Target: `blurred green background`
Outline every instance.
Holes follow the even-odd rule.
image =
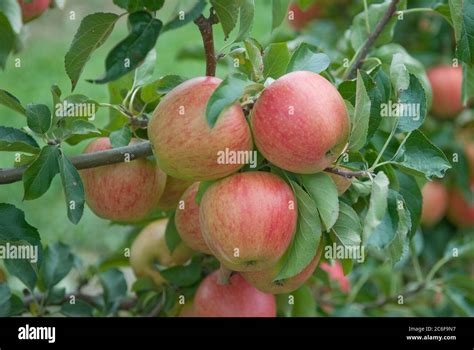
[[[38,19],[25,26],[26,41],[24,49],[10,57],[5,70],[0,72],[0,89],[5,89],[17,97],[25,105],[29,103],[46,103],[52,108],[50,89],[51,85],[56,84],[61,88],[64,97],[70,94],[71,85],[64,68],[64,57],[83,17],[90,13],[99,12],[112,12],[121,13],[121,9],[112,4],[112,0],[68,0],[64,10],[55,9],[49,10]],[[117,248],[130,228],[111,224],[97,217],[87,208],[79,225],[72,225],[67,219],[65,202],[59,177],[56,177],[49,191],[40,199],[32,201],[23,201],[23,186],[21,182],[0,187],[0,201],[13,204],[25,211],[27,221],[38,229],[45,244],[59,240],[75,247],[75,253],[92,258],[108,253]],[[188,78],[205,74],[205,60],[176,60],[176,54],[185,47],[195,47],[201,44],[201,36],[196,26],[191,23],[179,29],[162,35],[159,39],[156,47],[157,55],[157,63],[155,75],[177,74]],[[105,44],[95,52],[87,64],[74,93],[86,95],[99,102],[108,102],[107,86],[87,83],[84,79],[100,77],[103,73],[105,58],[110,49],[126,36],[126,16],[117,23],[113,32]],[[271,19],[270,1],[256,1],[256,19],[252,34],[263,42],[270,37]],[[0,106],[0,125],[15,127],[23,127],[26,123],[22,115]],[[159,18],[166,23],[176,10],[177,1],[168,1]],[[13,167],[15,153],[2,152],[0,156],[0,167]],[[108,122],[108,111],[102,108],[97,114],[95,122],[99,128]],[[223,34],[220,27],[215,27],[216,51],[224,46]],[[70,155],[80,153],[86,145],[86,141],[74,147],[67,148]],[[225,75],[225,68],[221,67],[217,70],[219,77]],[[15,67],[18,58],[21,62],[21,67]]]

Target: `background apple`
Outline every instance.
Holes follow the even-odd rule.
[[[468,203],[461,192],[455,187],[451,192],[449,198],[448,214],[448,218],[455,224],[460,227],[469,227],[474,228],[474,203]],[[471,181],[471,191],[474,191],[474,177]]]
[[[167,174],[177,178],[198,181],[216,179],[229,175],[241,168],[244,164],[218,164],[218,153],[227,149],[231,152],[242,151],[251,151],[253,147],[250,131],[241,107],[238,103],[225,110],[219,118],[215,126],[211,129],[207,123],[205,115],[207,103],[211,95],[220,83],[220,79],[212,77],[202,77],[189,80],[181,84],[166,95],[156,108],[148,128],[148,134],[153,146],[159,165]]]
[[[197,291],[194,299],[195,311],[198,316],[207,317],[276,317],[276,306],[275,297],[271,294],[264,293],[258,290],[251,285],[239,274],[235,274],[230,277],[228,284],[224,285],[218,283],[218,271],[215,271],[204,279],[201,283]]]
[[[274,281],[274,279],[281,269],[282,265],[281,259],[278,264],[268,269],[260,271],[246,272],[241,273],[245,280],[251,284],[256,288],[263,292],[274,294],[289,293],[301,287],[314,272],[321,257],[322,247],[320,246],[315,256],[307,267],[303,269],[300,273],[293,277],[284,280]]]
[[[233,175],[211,185],[204,194],[200,206],[200,223],[203,236],[209,248],[218,260],[231,270],[238,271],[256,271],[269,268],[276,263],[286,250],[295,232],[297,219],[297,203],[291,188],[281,179],[276,175],[265,172],[246,172]]]
[[[442,183],[437,181],[433,181],[425,184],[422,190],[422,194],[423,200],[421,222],[424,225],[429,226],[433,226],[441,220],[445,214],[447,209],[449,197],[448,192]]]
[[[300,30],[307,26],[310,22],[317,18],[321,17],[322,12],[320,6],[315,2],[308,7],[303,9],[295,2],[290,4],[288,12],[288,22],[291,27],[296,30]]]
[[[157,206],[165,187],[166,179],[166,174],[157,167],[155,162],[145,159],[139,159],[128,162],[87,169],[80,172],[84,185],[86,201],[88,205],[95,214],[102,218],[115,221],[130,222],[142,220]],[[84,153],[89,153],[111,149],[110,139],[104,137],[92,141],[86,148]]]
[[[171,254],[168,248],[165,239],[165,232],[168,219],[161,219],[151,223],[143,229],[133,242],[130,253],[130,263],[134,272],[137,277],[150,277],[158,286],[166,281],[154,265],[156,263],[162,266],[167,267],[183,264],[189,260],[193,254],[193,251],[183,243],[179,244]]]
[[[432,108],[431,110],[434,115],[440,118],[450,119],[455,117],[463,110],[462,99],[462,69],[459,67],[453,67],[449,65],[439,65],[428,69],[427,74],[432,88],[433,96]]]
[[[178,179],[171,176],[167,176],[166,183],[163,194],[160,198],[158,205],[158,209],[166,210],[175,209],[181,197],[187,188],[191,186],[194,183],[191,181]]]
[[[326,262],[321,263],[320,268],[328,273],[330,279],[338,283],[342,292],[347,293],[350,291],[350,283],[347,277],[344,275],[342,266],[340,262],[338,261],[334,261],[332,265],[330,263]]]
[[[306,71],[291,72],[278,79],[265,89],[255,105],[252,113],[251,122],[255,143],[262,154],[272,163],[286,170],[302,174],[320,172],[336,160],[346,145],[349,133],[349,119],[343,99],[335,87],[328,81],[320,75]]]
[[[32,1],[24,0],[17,0],[20,5],[22,13],[23,22],[26,23],[38,17],[47,10],[50,4],[50,0],[30,0]]]
[[[187,189],[180,200],[185,207],[178,206],[175,213],[175,221],[177,230],[181,238],[188,246],[197,251],[207,254],[211,254],[211,253],[202,235],[199,219],[199,206],[196,202],[196,195],[199,189],[199,181]]]

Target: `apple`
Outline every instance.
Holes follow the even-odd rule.
[[[315,2],[307,7],[308,8],[302,9],[296,2],[290,3],[288,14],[288,22],[291,27],[296,30],[300,30],[307,26],[311,22],[315,19],[320,18],[322,14],[321,7]]]
[[[340,262],[338,261],[334,261],[332,265],[326,262],[321,263],[320,268],[328,273],[330,280],[334,281],[338,283],[342,292],[347,293],[350,291],[350,283],[347,277],[344,275],[342,266]]]
[[[318,172],[323,170],[336,160],[343,150],[347,142],[349,134],[349,118],[343,99],[335,87],[328,81],[318,74],[307,71],[297,71],[285,75],[278,79],[265,89],[254,106],[251,118],[251,122],[255,143],[260,152],[272,163],[281,168],[295,173],[306,174]]]
[[[234,164],[234,162],[220,163],[219,153],[240,154],[236,152],[250,152],[253,148],[251,133],[242,109],[238,102],[223,111],[213,129],[209,126],[206,120],[206,108],[209,98],[222,81],[218,78],[210,77],[199,77],[187,81],[176,87],[163,98],[155,110],[148,128],[148,134],[153,147],[159,165],[167,174],[180,179],[197,181],[217,179],[232,174],[241,168],[245,164]]]
[[[468,228],[474,228],[474,203],[468,203],[459,189],[455,188],[451,191],[449,198],[448,217],[451,221],[459,227]],[[470,183],[471,189],[474,193],[474,178],[472,178]]]
[[[194,306],[194,304],[191,300],[191,302],[186,302],[182,307],[179,313],[178,317],[197,317]]]
[[[351,179],[345,177],[337,174],[331,173],[327,173],[335,183],[338,194],[340,196],[346,192],[348,190],[352,183]],[[345,168],[339,167],[343,169]]]
[[[422,195],[423,199],[421,221],[422,225],[428,226],[432,226],[438,223],[442,219],[446,212],[448,204],[449,198],[448,192],[443,184],[437,181],[433,181],[425,184],[422,189]]]
[[[151,223],[142,230],[133,242],[130,252],[130,263],[134,272],[137,277],[149,277],[158,285],[165,283],[165,279],[162,276],[159,271],[154,265],[154,263],[164,267],[170,267],[176,265],[181,265],[188,261],[193,254],[193,251],[183,243],[179,244],[171,254],[166,243],[165,234],[168,219],[161,219]]]
[[[246,272],[241,273],[245,280],[262,292],[274,294],[289,293],[301,287],[309,278],[313,273],[317,266],[321,257],[322,247],[320,247],[311,262],[298,274],[290,278],[282,280],[274,281],[275,278],[281,269],[283,261],[281,260],[274,266],[268,269],[260,271]]]
[[[181,198],[180,203],[177,208],[175,214],[175,222],[178,233],[182,239],[188,246],[197,251],[207,254],[211,254],[211,253],[202,235],[199,219],[199,206],[196,202],[196,195],[199,189],[199,181],[187,189]]]
[[[226,267],[234,271],[259,271],[275,265],[285,252],[289,245],[296,230],[297,216],[297,202],[291,189],[282,179],[275,175],[267,172],[246,172],[236,174],[221,180],[213,184],[205,191],[200,204],[200,223],[203,237],[213,255]]]
[[[275,297],[271,294],[264,293],[258,290],[251,285],[239,274],[235,274],[230,277],[228,284],[218,284],[218,271],[214,271],[203,280],[197,290],[194,300],[195,311],[197,316],[206,317],[276,317],[276,304]]]
[[[167,175],[166,184],[163,194],[160,198],[158,205],[158,209],[166,210],[175,209],[181,197],[187,188],[191,186],[194,182],[185,180],[178,179]]]
[[[84,185],[86,201],[91,210],[98,216],[105,219],[122,222],[133,222],[145,219],[150,212],[156,209],[165,187],[166,179],[166,174],[157,167],[154,161],[146,159],[139,159],[128,162],[108,165],[82,170],[80,174]],[[111,149],[110,138],[103,137],[92,141],[86,148],[84,153],[91,153]]]
[[[459,67],[453,67],[449,65],[439,65],[428,69],[427,74],[433,93],[433,99],[431,111],[436,117],[444,119],[451,119],[455,117],[463,110],[462,97],[462,69]]]
[[[468,161],[470,174],[470,177],[474,178],[474,142],[470,140],[465,142],[465,153]]]
[[[38,17],[47,10],[50,4],[50,0],[17,0],[21,8],[22,14],[23,22],[26,23]]]

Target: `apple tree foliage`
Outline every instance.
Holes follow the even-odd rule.
[[[0,90],[0,103],[25,118],[25,127],[20,129],[0,125],[0,151],[21,154],[14,166],[21,170],[25,201],[35,200],[47,192],[54,177],[61,177],[66,206],[65,214],[73,224],[80,225],[85,201],[81,178],[70,157],[64,152],[63,145],[74,145],[101,136],[109,137],[114,148],[127,146],[132,137],[147,139],[146,124],[154,109],[171,89],[188,78],[179,75],[179,64],[185,65],[187,60],[202,60],[204,69],[204,49],[194,43],[179,45],[176,70],[164,76],[153,75],[155,66],[160,64],[159,56],[168,54],[154,50],[157,40],[182,26],[193,26],[198,16],[210,14],[215,17],[214,30],[222,30],[226,39],[225,47],[217,48],[217,65],[229,73],[209,100],[206,113],[207,122],[212,127],[227,106],[239,100],[247,113],[266,86],[288,72],[306,70],[321,74],[338,88],[345,101],[351,120],[351,132],[348,147],[335,164],[358,174],[345,194],[338,197],[334,183],[326,173],[300,175],[287,172],[259,159],[259,169],[276,173],[290,184],[298,201],[298,230],[287,252],[278,279],[295,276],[313,259],[318,244],[364,247],[364,262],[341,258],[344,274],[349,275],[353,289],[344,294],[323,270],[318,269],[306,285],[293,293],[294,304],[288,305],[288,295],[278,296],[279,316],[343,315],[474,315],[473,285],[468,276],[468,258],[474,258],[473,229],[457,230],[446,220],[433,229],[420,229],[421,188],[425,182],[437,178],[460,186],[466,199],[471,199],[466,154],[454,141],[456,130],[474,121],[471,109],[462,121],[438,123],[429,117],[432,95],[424,67],[445,56],[463,68],[463,100],[474,98],[474,0],[442,0],[432,7],[418,6],[425,1],[399,1],[395,11],[361,61],[356,61],[393,1],[355,1],[341,5],[327,3],[327,16],[297,33],[285,25],[289,0],[270,0],[272,17],[269,40],[251,37],[255,15],[255,0],[200,0],[176,1],[174,16],[165,19],[160,11],[167,0],[112,0],[118,11],[91,13],[82,19],[64,60],[71,87],[51,86],[51,100],[33,104],[18,100],[10,91]],[[0,283],[0,315],[52,315],[60,313],[69,316],[114,315],[176,315],[180,310],[179,296],[192,297],[201,279],[219,265],[214,259],[197,254],[188,265],[162,269],[161,273],[169,283],[158,287],[146,279],[139,279],[129,287],[120,268],[129,264],[122,251],[102,259],[93,266],[84,266],[72,248],[60,242],[44,245],[36,228],[30,225],[22,210],[8,203],[0,203],[0,242],[18,245],[28,244],[40,246],[39,260],[35,262],[4,260],[8,273],[21,281],[27,292],[21,295],[6,283]],[[16,0],[5,0],[0,3],[0,66],[4,69],[10,55],[21,42],[21,15]],[[117,26],[126,26],[129,33],[107,53],[103,75],[84,78],[83,72],[88,61],[105,42]],[[55,106],[64,103],[80,104],[85,102],[110,110],[108,126],[98,129],[86,113],[72,118],[57,115]],[[420,119],[381,118],[381,106],[397,102],[420,105]],[[107,85],[110,95],[110,101],[99,101],[75,91],[78,80],[86,78],[90,83]],[[78,293],[69,293],[56,285],[74,271],[78,276]],[[173,250],[181,240],[171,219],[166,232],[167,247]],[[103,294],[83,297],[80,288],[94,277]],[[131,225],[131,235],[123,245],[125,250],[148,221]],[[420,25],[420,16],[432,29],[414,33],[412,28]],[[159,213],[149,220],[175,215],[170,211]],[[435,308],[432,300],[440,294],[444,301]],[[198,201],[209,184],[205,182],[200,187]],[[306,8],[312,1],[298,0],[299,6]],[[455,47],[455,56],[451,58],[450,43]],[[450,263],[451,269],[441,268]]]

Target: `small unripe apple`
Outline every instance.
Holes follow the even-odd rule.
[[[207,254],[211,254],[211,253],[202,235],[199,218],[199,206],[196,202],[196,195],[199,189],[199,181],[187,189],[181,198],[180,203],[177,208],[175,214],[175,222],[178,233],[182,239],[188,246],[197,251]]]
[[[88,205],[96,215],[105,219],[122,222],[132,222],[145,219],[150,212],[156,209],[165,186],[166,180],[166,174],[157,167],[155,162],[147,159],[138,159],[132,161],[82,170],[80,174],[84,185],[86,201]],[[91,153],[111,149],[110,138],[103,137],[92,141],[83,153]]]
[[[301,272],[294,276],[288,279],[273,281],[278,274],[282,267],[283,261],[281,260],[274,266],[268,269],[260,271],[246,272],[241,273],[245,280],[261,291],[267,293],[276,294],[289,293],[301,287],[314,272],[320,260],[322,248],[320,247],[312,260]]]
[[[339,196],[343,194],[348,190],[352,183],[351,179],[349,179],[343,176],[336,174],[331,173],[327,173],[332,179],[334,181]]]
[[[236,103],[223,111],[213,129],[209,126],[206,120],[206,109],[209,98],[222,81],[213,77],[200,77],[186,81],[175,88],[164,97],[155,110],[148,128],[148,134],[153,146],[160,168],[168,174],[177,178],[196,181],[217,179],[234,173],[244,165],[236,162],[221,162],[220,153],[236,154],[243,151],[251,152],[253,147],[250,130],[240,104]]]
[[[328,81],[320,75],[307,71],[298,71],[289,73],[278,79],[265,89],[253,108],[251,122],[255,143],[262,154],[272,163],[279,167],[292,172],[303,174],[308,174],[322,171],[336,160],[343,150],[347,142],[349,134],[349,119],[344,101],[335,87]]]
[[[217,259],[228,268],[234,271],[256,271],[269,268],[277,263],[288,247],[296,230],[297,214],[297,202],[291,189],[282,179],[275,175],[267,172],[243,172],[223,179],[211,185],[203,195],[200,205],[200,223],[203,236],[210,250]]]
[[[168,219],[161,219],[151,223],[143,229],[133,242],[130,252],[130,263],[134,272],[137,277],[149,277],[158,285],[166,282],[159,271],[154,265],[156,263],[161,266],[166,267],[170,267],[176,265],[181,265],[188,261],[194,252],[182,242],[174,250],[172,254],[166,245],[165,233]]]
[[[350,291],[350,284],[349,280],[344,274],[342,266],[340,262],[338,261],[334,261],[332,265],[326,262],[321,263],[320,268],[328,273],[330,279],[338,283],[342,292],[347,293]]]
[[[38,17],[47,10],[50,4],[50,0],[33,0],[29,1],[25,0],[17,0],[21,8],[22,14],[23,22],[26,23]]]
[[[422,189],[423,204],[422,207],[421,223],[426,226],[432,226],[438,223],[442,219],[446,212],[448,204],[449,198],[448,192],[443,184],[437,181],[433,181],[425,184]]]
[[[158,205],[158,209],[166,210],[175,209],[181,197],[187,188],[188,188],[194,183],[191,181],[178,179],[171,176],[167,176],[166,183],[163,194],[160,198]]]
[[[288,14],[288,22],[291,27],[296,30],[300,30],[307,26],[311,22],[315,19],[320,18],[322,14],[321,7],[315,2],[305,9],[303,9],[296,3],[291,3],[289,7]]]
[[[198,316],[205,317],[276,317],[276,306],[275,297],[271,294],[264,293],[258,290],[251,285],[239,274],[235,274],[230,277],[228,284],[224,285],[218,283],[218,271],[215,271],[204,279],[201,283],[196,293],[194,300],[195,311]]]
[[[451,119],[455,117],[463,110],[462,97],[462,69],[459,67],[453,67],[449,65],[439,65],[431,68],[427,71],[428,78],[430,82],[433,94],[432,105],[431,111],[437,117],[445,119]]]
[[[448,216],[449,220],[458,226],[458,227],[467,228],[469,227],[474,228],[474,203],[468,203],[459,189],[456,188],[451,191],[449,201],[448,212]],[[471,188],[474,193],[474,177],[470,182]]]

